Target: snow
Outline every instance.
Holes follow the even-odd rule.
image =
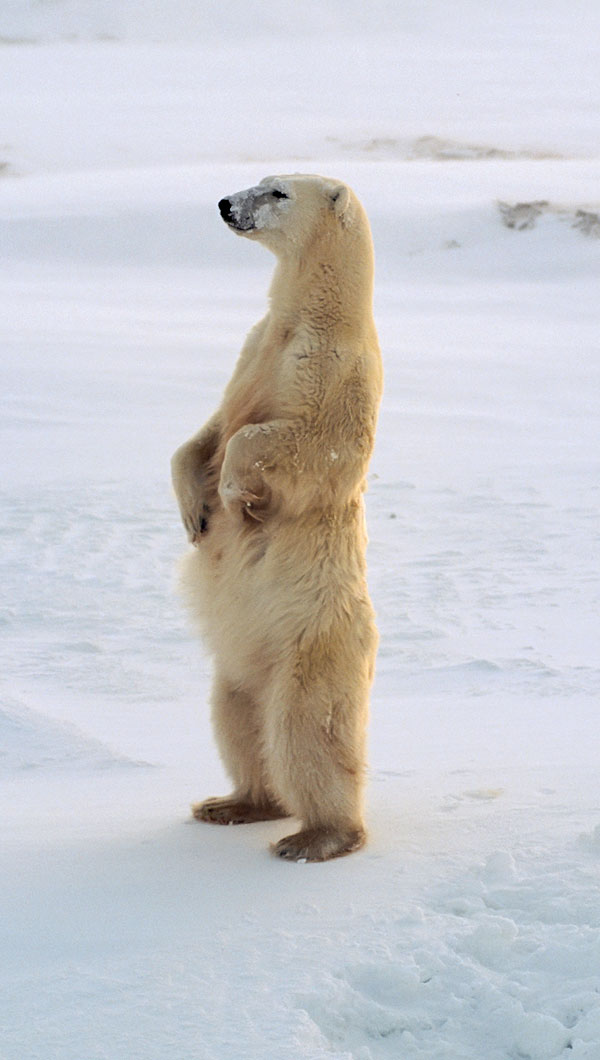
[[[217,4],[11,1],[0,14],[3,129],[0,149],[2,493],[0,532],[3,598],[0,728],[2,804],[0,966],[1,1060],[559,1060],[600,1060],[600,776],[598,768],[599,454],[598,298],[600,135],[596,48],[600,14],[590,3],[396,3]],[[217,200],[274,172],[318,171],[352,183],[372,219],[377,261],[376,312],[386,369],[386,387],[367,498],[370,585],[382,634],[370,726],[369,843],[365,851],[326,865],[280,864],[267,850],[282,834],[280,822],[219,830],[189,820],[191,801],[228,790],[206,717],[210,670],[174,592],[176,560],[186,547],[169,484],[169,456],[214,410],[243,339],[263,308],[273,260],[261,247],[234,238],[218,216]]]

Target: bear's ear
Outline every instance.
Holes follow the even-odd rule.
[[[345,226],[349,220],[348,213],[348,209],[350,202],[350,197],[349,190],[343,183],[334,188],[329,192],[329,196],[331,207],[336,215]]]

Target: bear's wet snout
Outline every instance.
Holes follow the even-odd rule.
[[[232,220],[231,211],[231,202],[228,198],[224,198],[219,201],[218,206],[221,215],[223,219],[228,222]]]

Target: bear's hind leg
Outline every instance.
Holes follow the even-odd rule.
[[[327,649],[316,658],[314,652],[300,661],[287,681],[280,681],[274,693],[273,709],[268,714],[267,767],[275,789],[291,812],[303,822],[301,830],[280,840],[272,849],[277,856],[290,860],[323,861],[348,854],[362,847],[366,840],[362,809],[365,774],[365,749],[370,671],[367,659],[355,658],[352,662],[346,657],[342,666]]]
[[[214,683],[212,695],[212,717],[215,735],[223,762],[235,785],[234,790],[230,796],[210,798],[191,807],[194,819],[220,824],[238,824],[277,819],[288,815],[267,790],[264,776],[261,726],[259,709],[250,695],[235,687],[218,675]]]

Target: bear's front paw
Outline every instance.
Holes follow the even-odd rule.
[[[182,521],[189,540],[194,545],[198,545],[202,537],[208,532],[210,521],[211,508],[205,502],[184,508],[181,508]]]

